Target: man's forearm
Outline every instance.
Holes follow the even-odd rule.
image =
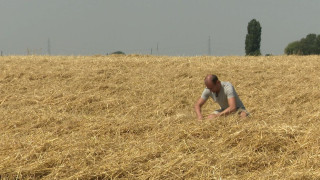
[[[201,109],[202,105],[207,101],[205,99],[199,98],[197,102],[196,102],[194,106],[195,110],[196,113],[199,120],[202,120],[203,118],[203,117],[201,113]]]
[[[236,112],[236,108],[230,107],[229,107],[223,111],[222,112],[217,115],[219,116],[226,116],[234,112]]]
[[[199,119],[203,119],[203,117],[201,113],[201,107],[196,105],[195,107],[195,111],[197,115],[198,120]]]

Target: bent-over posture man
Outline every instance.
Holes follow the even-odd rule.
[[[199,121],[200,120],[204,119],[201,113],[201,108],[205,103],[208,99],[210,97],[216,102],[220,105],[221,108],[215,111],[206,118],[211,119],[221,116],[225,116],[230,114],[236,112],[241,116],[239,117],[246,117],[250,114],[246,111],[245,107],[239,97],[234,88],[230,82],[227,82],[219,81],[217,76],[215,75],[207,75],[205,78],[204,82],[206,86],[201,96],[195,105],[195,110]]]

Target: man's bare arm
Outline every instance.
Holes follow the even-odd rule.
[[[204,103],[205,105],[206,100],[205,100],[201,98],[199,98],[194,107],[195,109],[195,111],[197,115],[198,120],[202,120],[203,118],[202,114],[201,113],[201,108],[203,105]]]
[[[218,116],[225,116],[230,114],[234,112],[236,112],[237,108],[236,107],[236,101],[235,97],[231,97],[233,98],[228,98],[228,101],[229,107],[225,109],[225,110],[218,114]]]

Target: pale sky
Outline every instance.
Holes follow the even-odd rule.
[[[0,0],[0,49],[4,55],[25,55],[28,51],[47,55],[50,48],[51,55],[86,55],[105,54],[120,50],[128,54],[151,54],[151,48],[154,55],[187,56],[207,55],[209,51],[209,35],[211,39],[211,56],[245,55],[245,40],[248,22],[253,19],[259,21],[262,28],[261,50],[262,54],[270,53],[276,55],[284,54],[284,49],[289,43],[300,39],[311,33],[320,34],[320,0],[181,0]]]

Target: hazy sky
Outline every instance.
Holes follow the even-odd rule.
[[[320,0],[0,0],[0,49],[4,55],[22,55],[27,54],[27,50],[40,54],[48,54],[48,43],[52,55],[83,55],[104,54],[120,50],[128,54],[150,54],[152,49],[153,54],[183,56],[203,55],[208,54],[209,36],[211,37],[211,53],[218,56],[231,55],[245,55],[245,37],[247,33],[247,25],[250,20],[255,19],[260,22],[262,29],[261,54],[271,53],[275,55],[283,54],[284,48],[292,41],[299,40],[310,33],[320,34]]]

